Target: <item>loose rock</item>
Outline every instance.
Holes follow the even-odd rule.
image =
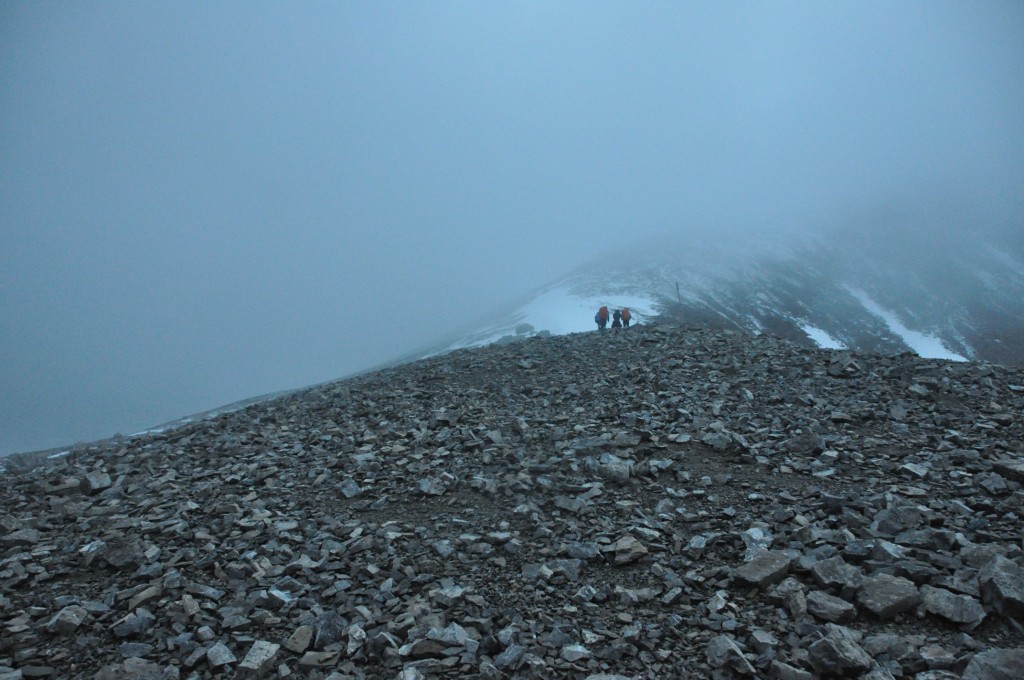
[[[621,332],[534,338],[445,354],[293,393],[147,434],[76,447],[66,456],[19,465],[4,457],[0,498],[0,677],[202,678],[238,675],[291,678],[546,677],[844,677],[938,679],[962,672],[984,677],[1013,669],[1024,646],[1022,564],[1024,397],[1024,371],[1001,366],[801,348],[771,336],[645,325]]]

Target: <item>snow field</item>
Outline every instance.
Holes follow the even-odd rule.
[[[862,290],[847,286],[848,291],[856,298],[865,309],[885,322],[891,331],[902,339],[906,345],[923,358],[931,358],[946,359],[956,361],[968,361],[966,357],[950,350],[936,336],[912,330],[905,326],[894,313],[886,309],[877,303]]]

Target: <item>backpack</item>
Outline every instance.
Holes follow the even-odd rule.
[[[621,313],[621,317],[623,321],[629,321],[631,318],[631,314],[628,308],[623,308]]]
[[[602,306],[599,310],[596,319],[599,321],[603,320],[607,321],[609,316],[608,314],[608,310],[607,306]]]

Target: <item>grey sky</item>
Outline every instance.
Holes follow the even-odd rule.
[[[1024,169],[1024,11],[1018,2],[786,3],[224,3],[134,2],[0,2],[0,454],[125,432],[252,395],[331,379],[414,350],[597,254],[657,233],[691,233],[709,224],[761,229],[811,223],[894,196],[964,195],[998,214],[1020,214]]]

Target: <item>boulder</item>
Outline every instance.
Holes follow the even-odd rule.
[[[822,591],[815,590],[809,593],[806,598],[807,612],[820,619],[835,623],[845,623],[853,620],[856,616],[856,609],[854,605],[840,598],[832,596]]]
[[[868,671],[873,666],[873,660],[860,645],[858,637],[851,629],[831,623],[827,624],[827,633],[823,638],[811,644],[807,649],[810,663],[815,672],[824,676],[860,675]]]
[[[705,653],[708,663],[714,668],[728,668],[739,675],[750,676],[756,675],[756,670],[746,658],[741,650],[733,639],[726,635],[720,635],[707,642]]]
[[[1020,567],[1018,563],[1001,555],[996,555],[979,571],[978,580],[982,601],[998,614],[1024,619],[1024,571]]]
[[[791,559],[788,554],[778,551],[769,551],[763,553],[736,569],[733,576],[741,582],[762,588],[783,581],[788,571]]]
[[[1019,680],[1024,666],[1024,647],[1008,649],[997,648],[985,650],[974,655],[964,670],[962,677],[965,680]]]
[[[857,593],[857,601],[867,610],[884,619],[888,619],[912,609],[918,605],[921,600],[920,594],[913,582],[901,577],[880,573],[865,579]]]
[[[945,589],[925,585],[920,588],[923,606],[925,610],[954,622],[972,627],[980,623],[985,618],[985,612],[980,602],[974,598],[967,595],[957,594]]]

